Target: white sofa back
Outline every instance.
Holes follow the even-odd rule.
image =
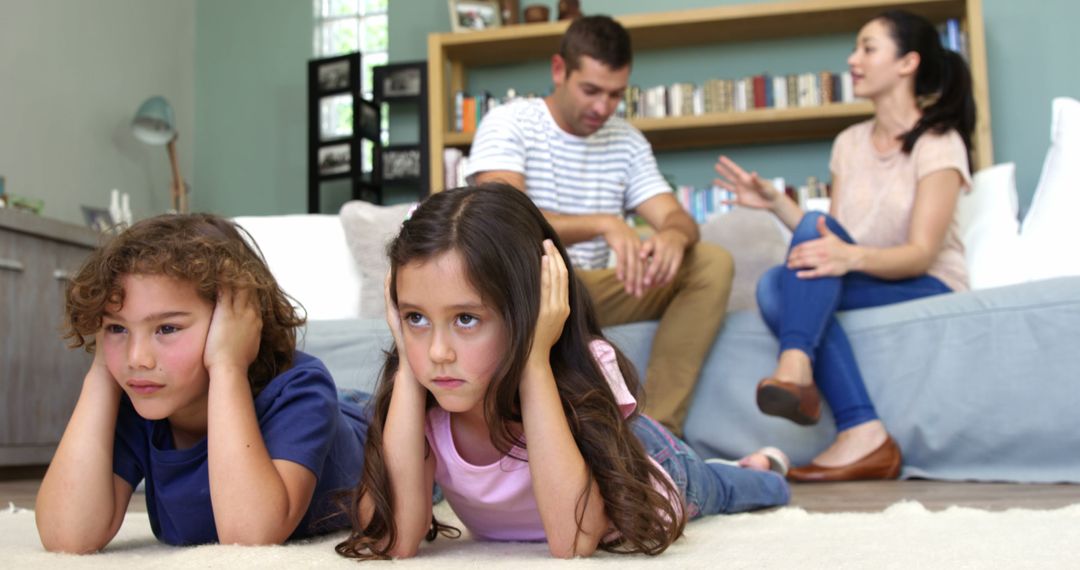
[[[347,245],[344,229],[337,215],[299,214],[295,215],[235,217],[234,221],[248,232],[260,248],[271,271],[284,291],[306,309],[308,320],[325,320],[357,318],[360,314],[360,293],[362,285],[361,273]]]

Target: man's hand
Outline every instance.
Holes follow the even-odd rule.
[[[656,233],[644,242],[640,251],[640,262],[645,267],[642,284],[642,291],[655,286],[662,286],[671,282],[677,273],[683,260],[689,241],[685,234],[679,231],[670,229]]]
[[[644,283],[645,264],[641,256],[642,242],[637,232],[620,217],[612,214],[605,222],[602,235],[609,246],[615,253],[615,267],[616,277],[623,282],[625,290],[628,294],[640,297],[645,290]]]

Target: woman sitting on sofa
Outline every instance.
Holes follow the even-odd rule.
[[[897,478],[901,470],[901,452],[874,410],[845,334],[833,314],[837,311],[884,305],[968,288],[962,247],[953,220],[958,197],[971,183],[969,170],[970,136],[976,119],[970,74],[962,57],[942,47],[936,28],[923,18],[904,11],[886,11],[863,26],[848,62],[854,81],[854,94],[874,103],[874,118],[845,129],[834,142],[831,160],[832,187],[830,213],[804,213],[796,203],[753,172],[749,174],[724,155],[716,163],[717,184],[735,194],[737,205],[770,210],[794,232],[786,263],[767,272],[758,284],[758,302],[763,318],[780,341],[780,354],[774,374],[758,383],[757,402],[762,412],[806,425],[817,423],[820,412],[819,389],[833,412],[838,433],[835,441],[808,465],[791,469],[789,478],[799,481],[830,481]]]

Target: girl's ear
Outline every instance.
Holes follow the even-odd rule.
[[[900,58],[900,62],[899,71],[902,76],[914,76],[918,71],[919,66],[921,62],[921,57],[919,53],[913,50],[909,52]]]

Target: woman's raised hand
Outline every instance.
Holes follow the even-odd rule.
[[[569,295],[568,270],[560,253],[551,240],[544,240],[542,245],[544,253],[541,260],[541,274],[539,312],[530,355],[541,356],[545,359],[549,357],[550,349],[559,339],[570,312]]]
[[[773,209],[777,199],[781,194],[771,183],[760,178],[757,172],[747,172],[728,157],[721,155],[714,166],[719,178],[714,179],[714,184],[731,192],[735,195],[735,200],[725,201],[729,204],[733,203],[745,207],[760,209]]]

